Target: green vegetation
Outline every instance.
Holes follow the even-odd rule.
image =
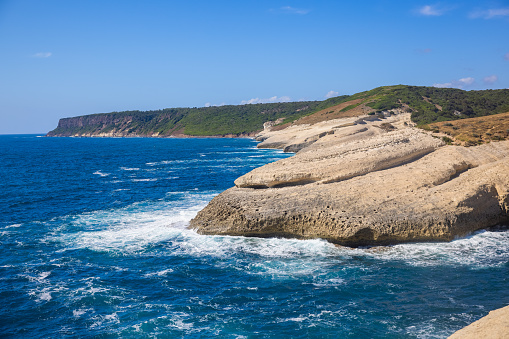
[[[373,90],[373,100],[365,105],[377,110],[390,110],[404,107],[404,105],[408,106],[412,111],[412,120],[420,126],[426,124],[434,122],[446,121],[485,116],[509,111],[509,90],[505,89],[501,90],[467,91],[458,89],[429,87],[403,86],[399,86],[381,87]]]
[[[358,104],[353,104],[346,107],[340,110],[340,112],[345,112],[349,110],[353,109],[359,106],[362,103],[356,103]]]
[[[442,140],[447,144],[451,145],[453,141],[451,138],[445,136],[441,138],[443,139]]]
[[[401,110],[412,113],[412,120],[422,127],[429,123],[485,116],[509,111],[509,90],[464,91],[457,89],[397,85],[380,87],[348,96],[340,96],[321,101],[294,102],[261,104],[232,105],[196,108],[170,108],[152,111],[130,111],[95,114],[72,118],[61,119],[57,128],[47,135],[91,135],[114,132],[124,135],[154,135],[167,136],[178,133],[194,136],[224,135],[229,134],[238,135],[256,132],[262,129],[265,122],[283,118],[282,124],[290,123],[298,119],[352,100],[361,100],[344,108],[339,112],[346,112],[363,104],[374,111],[368,113],[383,117],[383,111]]]

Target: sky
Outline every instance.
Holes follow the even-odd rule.
[[[60,118],[97,113],[128,110],[152,110],[173,107],[199,107],[215,105],[307,100],[323,100],[332,96],[353,94],[380,86],[401,84],[423,86],[451,87],[469,90],[509,88],[509,1],[411,1],[407,0],[353,1],[324,0],[300,1],[256,0],[228,1],[216,0],[158,1],[154,0],[136,1],[0,0],[0,134],[45,133],[55,128]]]

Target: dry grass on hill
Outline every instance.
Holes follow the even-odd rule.
[[[453,143],[467,146],[471,146],[488,142],[504,140],[509,139],[509,112],[489,116],[436,123],[430,124],[423,128],[433,131],[434,133],[447,134],[446,138],[450,138]]]
[[[374,111],[372,108],[361,103],[366,100],[362,99],[356,99],[358,100],[353,100],[342,103],[317,112],[311,115],[302,118],[296,121],[295,124],[313,124],[318,122],[341,118],[345,118],[354,117],[367,114]]]
[[[308,116],[303,117],[299,119],[294,122],[276,126],[271,129],[275,131],[284,129],[292,124],[296,125],[309,124],[311,125],[319,122],[336,119],[354,117],[367,114],[376,111],[372,108],[361,102],[368,102],[364,99],[355,99],[357,100],[352,100],[324,109],[313,114]]]

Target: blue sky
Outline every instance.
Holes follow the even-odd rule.
[[[322,100],[329,96],[350,94],[384,85],[402,84],[461,88],[466,90],[509,88],[509,1],[362,1],[127,1],[60,1],[0,0],[0,134],[19,133],[44,133],[56,127],[59,118],[103,112],[281,101]]]

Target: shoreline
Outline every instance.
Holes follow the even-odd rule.
[[[121,136],[97,135],[47,135],[41,135],[49,138],[84,138],[136,138],[143,138],[166,139],[206,139],[208,138],[213,139],[217,139],[221,138],[230,139],[238,138],[241,139],[251,139],[255,140],[255,134],[251,135],[239,135],[241,136],[233,135],[218,135],[204,136],[182,135],[159,136],[143,135],[127,135]]]

